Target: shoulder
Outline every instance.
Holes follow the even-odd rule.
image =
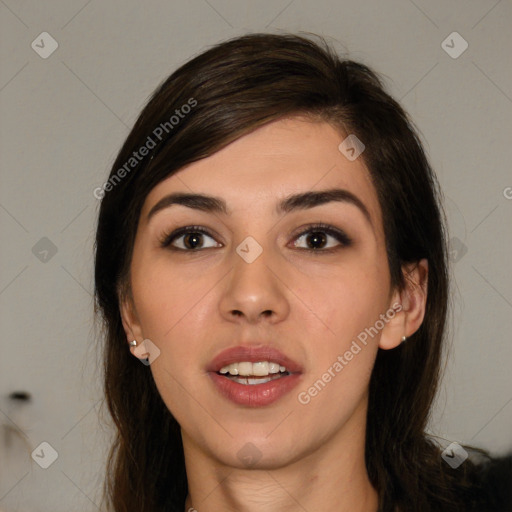
[[[478,499],[481,503],[479,511],[492,512],[507,512],[512,511],[512,454],[501,457],[490,457],[476,465],[476,476],[478,487]]]
[[[435,483],[429,488],[428,498],[429,506],[425,508],[432,512],[512,512],[512,453],[498,457],[492,457],[487,451],[477,448],[465,446],[469,454],[468,459],[455,469],[446,464],[437,465],[440,479],[430,479]]]

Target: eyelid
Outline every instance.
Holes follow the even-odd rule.
[[[162,248],[171,248],[171,250],[175,250],[185,252],[195,252],[199,251],[186,250],[174,247],[170,247],[172,242],[176,239],[184,235],[191,233],[200,233],[210,237],[214,239],[217,235],[212,234],[208,229],[201,226],[195,225],[188,225],[169,231],[165,231],[159,238],[159,243]]]
[[[340,245],[339,246],[326,249],[308,249],[300,248],[298,249],[316,253],[327,253],[341,248],[350,246],[353,242],[352,238],[347,235],[345,231],[329,224],[321,223],[312,223],[314,224],[304,225],[296,229],[292,237],[294,242],[303,236],[313,232],[322,232],[337,239]],[[160,236],[159,241],[160,247],[183,252],[199,252],[205,249],[183,249],[171,246],[172,242],[184,235],[191,233],[198,233],[203,234],[215,240],[218,235],[212,234],[209,229],[196,225],[188,225],[170,231],[166,231]]]
[[[338,240],[340,246],[326,249],[303,249],[314,253],[331,252],[341,247],[347,247],[353,244],[353,239],[347,235],[345,231],[329,224],[323,223],[315,223],[303,226],[302,226],[296,230],[296,234],[293,235],[293,240],[295,241],[303,236],[313,232],[322,232]]]

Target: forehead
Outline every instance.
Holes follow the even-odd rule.
[[[154,204],[166,195],[175,192],[198,193],[221,197],[225,200],[231,213],[241,212],[248,209],[263,214],[267,211],[271,214],[276,203],[288,195],[309,191],[333,188],[343,188],[357,196],[366,206],[376,226],[381,225],[381,215],[377,195],[362,157],[351,161],[337,148],[347,136],[326,122],[312,121],[295,117],[272,122],[240,138],[209,157],[188,165],[158,184],[147,197],[140,216],[145,217]]]

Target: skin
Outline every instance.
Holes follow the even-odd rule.
[[[156,186],[147,197],[141,213],[131,267],[131,297],[121,300],[121,312],[128,341],[149,339],[161,351],[149,367],[162,398],[181,426],[189,489],[185,510],[260,512],[319,510],[324,512],[377,511],[378,495],[369,481],[364,462],[365,431],[369,381],[378,348],[393,349],[419,328],[425,314],[427,261],[403,269],[410,275],[405,291],[391,289],[380,206],[362,156],[350,162],[337,148],[345,136],[329,124],[295,117],[272,122],[243,137],[209,157],[189,165]],[[272,345],[304,367],[299,386],[270,406],[250,408],[232,403],[217,392],[204,368],[223,349],[239,345]],[[358,335],[396,304],[402,307],[385,325],[339,373],[305,405],[296,396],[311,387],[351,345]],[[276,215],[276,203],[291,194],[342,187],[357,196],[369,211],[371,224],[357,207],[347,202],[330,202],[313,208]],[[177,191],[207,194],[225,199],[230,214],[204,212],[178,204],[159,211],[147,222],[147,214],[162,197]],[[206,227],[214,237],[202,236],[202,250],[174,251],[159,246],[159,237],[187,224]],[[323,247],[338,247],[334,252],[308,252],[308,226],[319,221],[344,231],[354,242],[347,247],[328,234]],[[234,250],[249,235],[261,245],[263,253],[249,265]],[[249,442],[258,463],[250,467],[236,455]],[[173,243],[183,249],[183,236]],[[140,358],[142,348],[131,349]]]

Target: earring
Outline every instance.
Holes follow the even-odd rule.
[[[138,341],[134,340],[128,343],[130,344],[128,345],[133,346],[137,346],[137,342]]]
[[[406,336],[402,336],[401,341],[404,342],[408,339],[407,338]]]

